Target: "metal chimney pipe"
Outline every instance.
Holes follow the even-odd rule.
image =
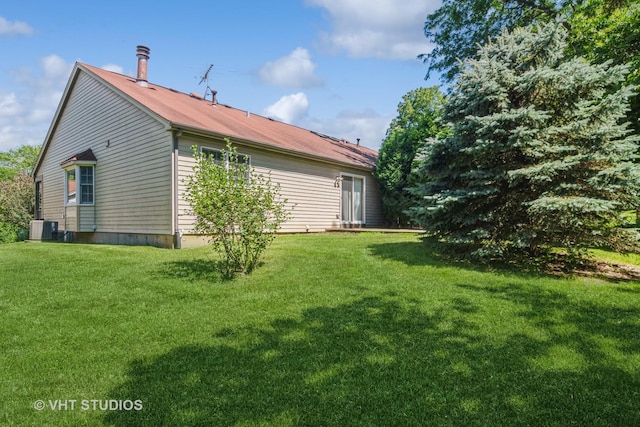
[[[147,76],[147,62],[149,58],[150,50],[147,46],[139,45],[137,47],[136,54],[138,59],[137,72],[136,83],[143,87],[148,87]]]

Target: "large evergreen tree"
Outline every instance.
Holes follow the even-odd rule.
[[[384,214],[388,222],[398,226],[409,226],[409,219],[404,212],[416,202],[415,197],[406,190],[410,183],[410,176],[414,159],[418,149],[428,138],[437,136],[442,131],[444,126],[438,120],[445,98],[436,86],[431,88],[419,88],[411,91],[404,95],[398,106],[398,115],[392,121],[382,144],[377,161],[375,173],[380,189]]]
[[[621,250],[629,248],[637,237],[637,232],[615,227],[623,210],[638,206],[640,191],[640,168],[634,163],[638,150],[638,138],[630,133],[628,124],[622,123],[632,91],[630,86],[619,88],[627,73],[627,66],[594,65],[579,57],[567,59],[565,53],[567,33],[561,24],[551,23],[542,26],[505,32],[493,41],[480,48],[476,57],[465,62],[442,117],[453,125],[451,137],[431,141],[424,148],[424,161],[418,173],[420,183],[412,190],[422,201],[408,212],[423,227],[449,242],[471,244],[479,255],[498,256],[510,250],[524,251],[536,255],[555,247],[564,248],[573,254],[580,254],[585,247],[606,245]]]

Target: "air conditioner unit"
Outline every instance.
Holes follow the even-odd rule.
[[[37,220],[33,220],[30,224],[30,240],[53,240],[57,239],[58,235],[58,221]]]

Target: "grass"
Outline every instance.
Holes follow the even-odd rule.
[[[19,243],[0,246],[0,425],[107,425],[122,426],[235,425],[240,426],[489,425],[528,426],[545,425],[640,425],[640,283],[589,278],[563,278],[447,263],[434,247],[409,234],[281,235],[269,250],[264,264],[251,275],[225,281],[212,269],[207,248],[174,251],[143,247]],[[102,410],[90,401],[141,402],[142,410]],[[67,400],[67,410],[50,409],[55,400]],[[46,402],[44,411],[33,409],[37,399]],[[637,256],[626,261],[640,263]]]

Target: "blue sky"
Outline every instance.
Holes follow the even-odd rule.
[[[205,93],[206,84],[199,85],[202,75],[213,64],[207,85],[218,91],[219,102],[351,141],[360,138],[363,145],[378,149],[403,95],[412,89],[440,84],[438,75],[425,82],[426,67],[416,56],[431,49],[421,31],[426,15],[440,6],[441,0],[375,0],[177,1],[164,4],[148,0],[99,2],[81,1],[3,1],[0,13],[0,152],[26,144],[40,145],[45,137],[74,63],[78,61],[134,76],[136,68],[136,45],[144,45],[152,49],[147,71],[150,82],[188,93]]]

